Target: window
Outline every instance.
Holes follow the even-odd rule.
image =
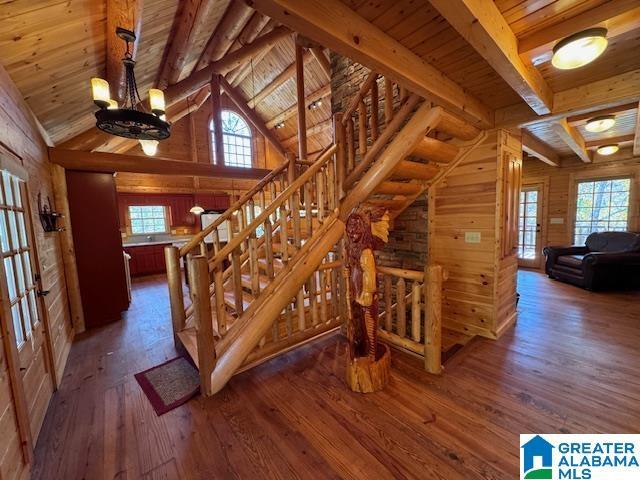
[[[538,212],[538,190],[524,190],[520,192],[520,205],[518,257],[522,259],[535,259],[537,247],[538,220],[537,216]]]
[[[25,197],[24,182],[6,171],[2,171],[2,180],[0,184],[0,239],[2,260],[9,298],[10,308],[17,346],[21,346],[31,337],[33,329],[37,327],[39,320],[36,298],[36,285],[33,273],[32,253],[24,207]]]
[[[131,234],[137,234],[168,233],[166,214],[166,208],[163,206],[129,206],[129,214],[131,222]]]
[[[591,232],[610,231],[625,231],[628,227],[628,213],[630,201],[630,192],[631,182],[630,178],[589,181],[578,182],[576,208],[576,215],[574,235],[574,243],[580,245],[584,244],[587,237]]]
[[[224,162],[226,166],[252,168],[252,140],[251,131],[244,119],[243,119],[233,111],[223,110],[221,114],[222,119],[223,135]],[[210,123],[211,144],[213,150],[214,140],[214,125],[212,119]]]

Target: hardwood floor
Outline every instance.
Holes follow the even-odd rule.
[[[639,433],[640,425],[640,293],[592,293],[550,280],[536,272],[519,272],[519,322],[498,341],[476,339],[453,357],[440,378],[426,374],[416,360],[394,352],[392,383],[386,391],[369,396],[348,392],[344,382],[345,342],[337,335],[302,348],[233,378],[227,387],[214,398],[199,398],[157,418],[132,375],[174,356],[166,288],[159,276],[135,283],[134,302],[124,321],[86,334],[74,342],[61,388],[53,397],[36,450],[33,479],[91,479],[362,478],[511,479],[518,477],[519,433]]]

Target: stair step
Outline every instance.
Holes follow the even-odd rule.
[[[375,193],[393,195],[414,195],[419,194],[423,187],[420,183],[411,183],[388,181],[384,181],[375,189]]]
[[[390,210],[395,210],[399,209],[403,207],[407,201],[407,197],[403,197],[399,198],[389,199],[371,198],[367,199],[363,204],[375,207],[382,207],[386,208]]]
[[[278,272],[280,270],[284,267],[284,265],[280,259],[274,258],[273,261],[274,272]],[[266,271],[267,265],[267,263],[266,258],[259,258],[258,260],[258,264],[261,270]]]
[[[441,117],[436,130],[447,134],[462,140],[471,140],[480,134],[480,130],[471,124],[444,110],[441,112]]]
[[[197,337],[195,328],[191,327],[183,330],[177,333],[179,339],[193,361],[196,367],[199,368],[198,364],[198,360]]]
[[[241,274],[242,286],[247,289],[250,290],[252,286],[252,277],[250,273]],[[268,285],[269,281],[268,277],[265,275],[258,275],[260,291],[262,290]]]
[[[437,163],[449,163],[455,158],[458,153],[459,149],[457,146],[429,137],[424,137],[416,147],[413,152],[413,155],[423,159]]]
[[[235,295],[233,291],[226,291],[224,295],[225,304],[230,308],[235,310]],[[247,309],[253,300],[253,299],[248,293],[244,292],[242,294],[243,310]]]
[[[427,164],[406,160],[401,160],[394,170],[391,176],[393,178],[404,178],[426,180],[432,179],[439,172],[439,167],[433,164]]]

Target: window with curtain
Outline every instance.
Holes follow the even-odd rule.
[[[589,234],[593,232],[612,231],[626,231],[628,227],[628,217],[630,201],[631,178],[626,178],[615,179],[580,181],[577,186],[577,192],[574,235],[574,244],[583,245]]]
[[[252,137],[251,130],[245,120],[233,111],[224,110],[221,112],[222,122],[223,138],[224,162],[226,166],[252,168]],[[214,124],[212,119],[210,122],[210,140],[212,152],[214,148]],[[212,153],[212,158],[216,157]]]

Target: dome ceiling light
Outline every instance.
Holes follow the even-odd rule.
[[[597,149],[597,153],[601,155],[606,156],[611,155],[615,153],[619,150],[619,146],[616,144],[611,144],[607,145],[603,145],[598,147]]]
[[[599,133],[608,130],[614,126],[616,122],[615,115],[604,115],[589,119],[586,124],[585,127],[586,130],[593,133]]]
[[[592,28],[574,34],[565,38],[553,47],[553,52],[552,63],[554,67],[564,70],[579,68],[593,61],[603,53],[607,46],[608,42],[606,37],[607,33],[607,29],[603,28]]]
[[[109,85],[106,80],[99,78],[91,78],[91,84],[94,103],[100,108],[95,114],[97,128],[112,135],[144,141],[155,141],[157,146],[157,141],[170,137],[170,125],[166,120],[164,94],[160,89],[149,89],[149,97],[151,113],[145,111],[137,87],[134,70],[135,62],[132,57],[131,45],[136,39],[134,32],[118,27],[116,31],[117,36],[126,42],[126,52],[122,61],[125,68],[125,89],[123,105],[119,106],[115,100],[111,99]],[[151,144],[141,144],[146,153],[151,150]]]

